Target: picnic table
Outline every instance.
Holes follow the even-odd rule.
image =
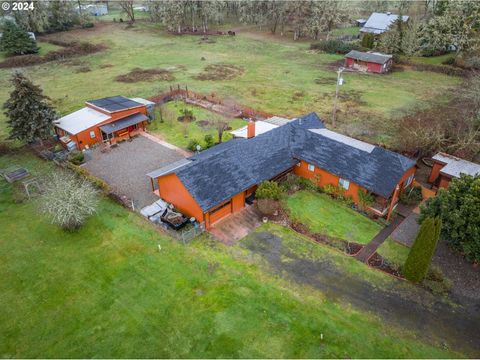
[[[30,174],[28,170],[22,167],[15,166],[3,170],[2,173],[3,177],[5,178],[7,182],[12,183],[26,178],[30,176]]]

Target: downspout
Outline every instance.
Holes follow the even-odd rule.
[[[387,221],[389,221],[393,210],[393,208],[397,199],[398,199],[398,194],[400,190],[400,188],[398,184],[397,184],[393,195],[392,197],[392,201],[391,201],[387,217]]]

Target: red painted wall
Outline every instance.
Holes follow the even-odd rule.
[[[200,222],[204,222],[204,215],[202,210],[198,204],[191,195],[177,176],[176,174],[170,174],[158,178],[159,194],[162,199],[172,204],[184,214],[196,218]]]
[[[308,170],[308,163],[302,160],[300,162],[300,166],[294,166],[294,174],[295,174],[304,178],[311,179],[315,176],[319,176],[319,180],[317,184],[322,187],[328,184],[338,186],[340,178],[337,176],[315,166],[314,170],[313,172]],[[359,189],[366,192],[366,190],[355,183],[350,181],[349,189],[345,191],[345,196],[351,196],[354,202],[357,203],[359,202],[358,193]]]
[[[437,179],[440,174],[440,170],[447,164],[441,162],[435,161],[434,162],[428,180],[429,183],[434,183]]]

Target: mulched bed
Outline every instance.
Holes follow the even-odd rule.
[[[31,66],[46,63],[52,61],[63,60],[68,58],[96,53],[104,50],[108,47],[102,44],[93,44],[85,42],[67,42],[51,40],[46,41],[64,47],[64,49],[53,51],[43,56],[35,55],[23,55],[10,57],[0,63],[0,68],[7,68]]]
[[[340,250],[344,252],[349,255],[354,255],[358,253],[363,247],[363,245],[357,243],[351,242],[346,241],[342,239],[330,237],[323,234],[315,233],[311,232],[306,225],[296,222],[290,223],[290,227],[295,231],[309,237],[310,238],[319,243],[325,244]]]
[[[401,273],[397,270],[393,268],[384,260],[382,256],[375,252],[369,259],[368,261],[368,265],[397,277],[402,278],[404,278]]]
[[[206,66],[202,72],[195,77],[195,79],[200,80],[230,80],[236,78],[244,73],[244,68],[236,65],[230,64],[212,64]]]
[[[171,81],[176,80],[174,76],[170,71],[163,69],[148,69],[134,68],[129,73],[122,75],[116,76],[115,80],[119,82],[132,83],[147,81]]]

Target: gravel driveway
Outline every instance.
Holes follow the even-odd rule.
[[[111,187],[114,192],[120,195],[124,195],[133,200],[136,207],[138,209],[150,204],[159,198],[152,191],[150,179],[145,175],[148,173],[185,157],[177,151],[170,149],[143,136],[138,136],[130,142],[126,141],[104,153],[100,153],[100,148],[97,148],[92,151],[92,159],[87,162],[84,166],[91,174],[106,181]]]

